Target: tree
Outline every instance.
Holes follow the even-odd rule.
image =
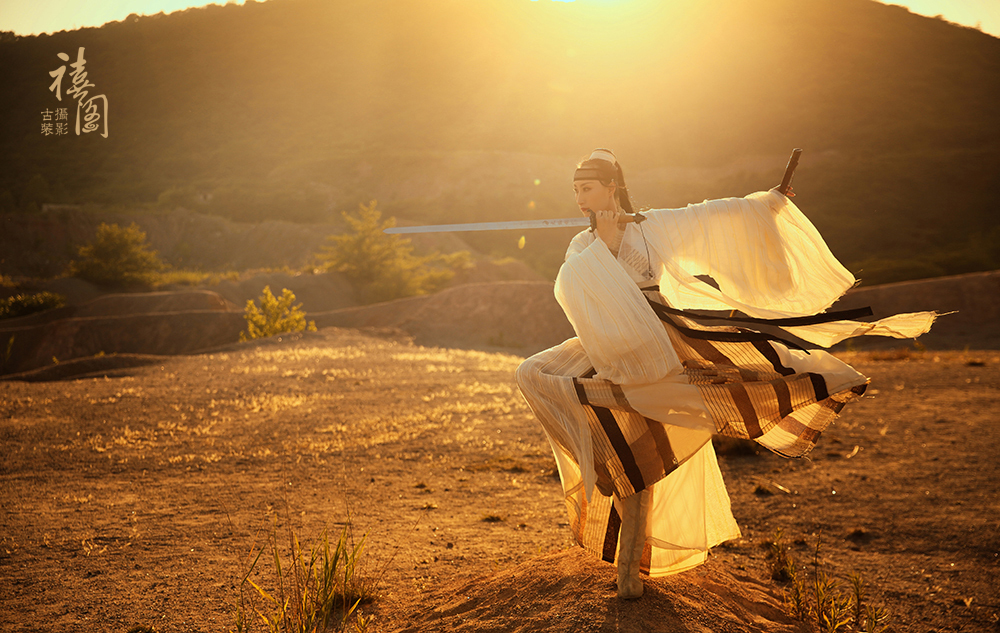
[[[469,252],[463,251],[445,255],[436,252],[425,256],[415,256],[410,240],[394,235],[385,234],[382,230],[395,226],[395,218],[383,219],[374,199],[368,206],[360,205],[359,212],[342,215],[353,231],[343,235],[333,235],[326,238],[330,245],[324,247],[322,257],[325,269],[343,273],[353,285],[363,303],[371,303],[409,296],[429,293],[439,289],[453,277],[456,270],[469,266]]]
[[[112,286],[151,285],[156,279],[156,274],[165,267],[155,252],[146,248],[146,234],[134,223],[124,228],[116,224],[101,223],[98,228],[95,240],[77,250],[81,260],[71,262],[69,271],[71,275],[102,285]]]
[[[314,321],[306,322],[305,314],[301,309],[302,304],[293,305],[296,298],[293,292],[285,287],[280,298],[276,298],[272,293],[269,286],[265,286],[259,299],[261,306],[257,307],[253,300],[248,300],[245,310],[244,317],[247,323],[247,332],[240,332],[240,340],[244,341],[268,337],[286,332],[313,331],[317,329]]]

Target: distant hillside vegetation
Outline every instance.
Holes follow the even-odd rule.
[[[871,282],[1000,268],[1000,116],[1000,39],[869,0],[740,0],[577,2],[511,0],[271,0],[129,19],[101,27],[34,37],[0,34],[0,63],[5,85],[0,95],[0,212],[33,213],[45,203],[97,203],[134,210],[182,207],[243,221],[338,222],[340,212],[377,198],[384,212],[409,222],[542,217],[575,213],[568,182],[573,163],[595,146],[613,147],[622,160],[637,203],[662,208],[774,186],[793,146],[806,149],[795,183],[800,206],[816,223],[838,257]],[[77,47],[86,46],[88,79],[109,98],[109,136],[42,136],[42,110],[73,105],[65,95],[60,105],[48,88],[61,51],[75,58]],[[509,234],[474,235],[468,242],[483,252],[517,256],[551,274],[561,257],[567,235],[530,233],[523,252]]]

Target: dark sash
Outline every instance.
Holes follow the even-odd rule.
[[[874,315],[870,306],[855,309],[826,312],[807,316],[772,319],[755,318],[744,315],[738,316],[726,316],[715,314],[708,314],[668,307],[647,297],[647,301],[660,320],[671,325],[685,335],[695,339],[731,342],[777,341],[791,348],[808,352],[807,345],[813,348],[818,347],[807,342],[782,329],[782,326],[803,326],[845,320],[853,320]],[[737,332],[723,332],[703,330],[686,327],[671,317],[671,315],[683,317],[710,326],[713,321],[736,326],[745,325],[765,326],[778,331],[781,335],[773,334],[742,328]],[[642,291],[658,291],[659,287],[645,287]]]

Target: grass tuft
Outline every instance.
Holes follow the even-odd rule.
[[[807,581],[798,568],[789,550],[783,543],[783,531],[779,529],[772,540],[767,543],[769,549],[768,556],[772,580],[789,585],[786,595],[786,604],[793,617],[802,621],[812,620],[823,633],[883,633],[887,628],[891,619],[888,609],[882,604],[871,604],[869,585],[859,573],[852,573],[849,579],[849,590],[844,590],[838,580],[828,575],[822,568],[820,555],[821,547],[821,537],[817,538],[813,553],[813,572],[811,582]]]
[[[353,618],[354,631],[365,632],[371,620],[356,612],[360,606],[374,599],[377,580],[368,580],[357,573],[367,534],[355,543],[351,535],[350,520],[334,541],[325,529],[314,546],[303,548],[289,521],[286,522],[285,549],[279,544],[277,517],[266,542],[259,548],[253,545],[247,558],[250,562],[242,576],[239,586],[239,600],[234,615],[234,633],[250,633],[256,630],[254,624],[263,624],[264,630],[274,633],[312,633],[325,630],[346,631]],[[273,580],[269,590],[249,578],[268,558],[272,563]]]

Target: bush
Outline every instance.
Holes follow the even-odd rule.
[[[436,253],[424,256],[414,256],[410,240],[394,235],[386,235],[382,230],[395,226],[395,218],[383,219],[374,199],[368,206],[362,205],[356,214],[342,214],[353,232],[328,237],[329,246],[324,247],[321,257],[325,269],[343,273],[353,285],[362,303],[371,303],[433,292],[439,289],[453,277],[456,270],[469,266],[469,252],[462,251],[447,255]]]
[[[53,308],[65,306],[65,298],[60,295],[48,292],[40,292],[32,294],[19,294],[0,300],[0,319],[13,318],[27,315]]]
[[[96,237],[92,242],[78,249],[78,253],[82,260],[71,262],[69,271],[71,275],[102,285],[111,286],[152,285],[157,279],[157,273],[165,267],[154,251],[148,250],[145,243],[147,235],[133,223],[124,228],[114,224],[103,223],[98,227]]]
[[[263,338],[287,332],[296,332],[305,330],[316,331],[315,321],[306,322],[305,315],[301,308],[302,304],[294,305],[295,296],[288,288],[283,289],[281,297],[277,299],[271,292],[269,286],[265,286],[259,299],[261,305],[259,309],[252,300],[248,300],[244,316],[247,322],[247,331],[240,334],[241,341]]]

